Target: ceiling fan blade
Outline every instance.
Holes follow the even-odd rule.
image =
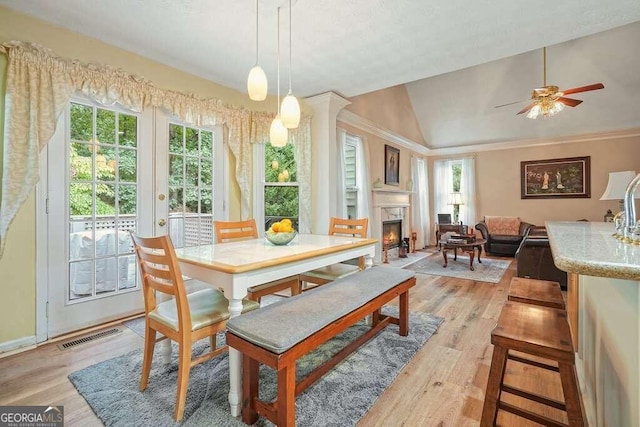
[[[534,107],[537,103],[538,102],[534,102],[530,104],[517,113],[515,114],[517,115],[521,114],[526,113]]]
[[[529,100],[519,100],[521,101],[517,101],[509,103],[496,106],[493,108],[498,108],[511,105],[516,104],[527,101]]]
[[[556,99],[557,102],[561,102],[563,104],[571,107],[575,107],[584,101],[570,98],[563,97],[560,97]]]
[[[602,83],[597,83],[595,84],[564,90],[562,91],[563,95],[573,94],[576,93],[602,89],[605,87]]]

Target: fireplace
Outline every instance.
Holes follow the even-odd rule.
[[[386,239],[388,242],[388,248],[394,248],[399,247],[402,239],[402,220],[391,220],[387,221],[383,221],[382,225],[383,233],[383,243]]]

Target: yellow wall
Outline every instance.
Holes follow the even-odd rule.
[[[640,171],[640,137],[608,139],[584,142],[568,143],[525,148],[480,152],[463,155],[476,157],[477,211],[477,218],[481,219],[485,215],[495,215],[518,216],[525,221],[541,226],[547,220],[566,220],[573,221],[584,218],[590,221],[602,221],[607,209],[611,209],[614,213],[618,210],[618,201],[599,201],[607,185],[608,172],[630,170]],[[520,162],[524,161],[584,156],[591,156],[591,198],[554,199],[521,199]],[[433,171],[433,163],[436,158],[429,158],[429,170]],[[433,196],[430,204],[433,208]],[[452,159],[458,156],[447,156]]]
[[[53,50],[58,56],[115,67],[143,77],[153,82],[157,87],[197,94],[201,97],[221,99],[227,103],[254,109],[275,111],[277,105],[273,97],[262,103],[252,102],[245,94],[153,61],[96,40],[0,7],[0,43],[16,40],[38,43]],[[4,255],[0,260],[0,343],[35,335],[35,198],[33,193],[19,212],[8,233]],[[239,190],[234,177],[230,181],[230,196],[229,211],[231,219],[240,219]],[[0,82],[5,83],[6,60],[4,56],[0,54]],[[235,172],[235,160],[230,158],[230,169],[233,177]],[[0,87],[0,99],[4,99],[4,90]],[[4,106],[0,101],[0,116]]]

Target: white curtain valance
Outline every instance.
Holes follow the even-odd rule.
[[[58,118],[74,93],[80,92],[105,105],[119,104],[135,111],[141,111],[147,107],[161,108],[185,122],[197,126],[209,126],[224,125],[228,128],[224,135],[237,163],[235,174],[241,190],[241,215],[244,219],[250,217],[251,142],[268,142],[270,124],[276,114],[249,110],[243,107],[227,105],[218,99],[203,99],[194,95],[158,88],[143,78],[106,66],[82,63],[78,61],[57,57],[50,49],[31,43],[13,41],[0,45],[0,51],[8,58],[5,106],[3,175],[2,180],[2,199],[0,203],[0,257],[4,249],[6,233],[17,212],[38,180],[39,154],[54,134]],[[308,150],[303,157],[305,163],[311,152],[311,118],[306,116],[301,120],[300,127],[291,132],[298,150]],[[302,192],[306,185],[310,188],[310,160],[308,165],[299,165],[304,173],[298,175]],[[308,178],[308,182],[301,181]]]

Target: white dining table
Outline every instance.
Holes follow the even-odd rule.
[[[300,274],[310,270],[355,258],[364,257],[367,267],[371,266],[375,252],[376,239],[306,234],[300,234],[288,245],[276,246],[263,239],[254,239],[208,245],[179,248],[176,252],[183,274],[205,283],[217,289],[221,289],[229,300],[229,310],[231,318],[240,315],[242,308],[242,299],[246,297],[248,288],[257,285]],[[232,415],[239,416],[241,409],[242,354],[235,349],[229,348],[229,366],[230,388],[228,397]]]

